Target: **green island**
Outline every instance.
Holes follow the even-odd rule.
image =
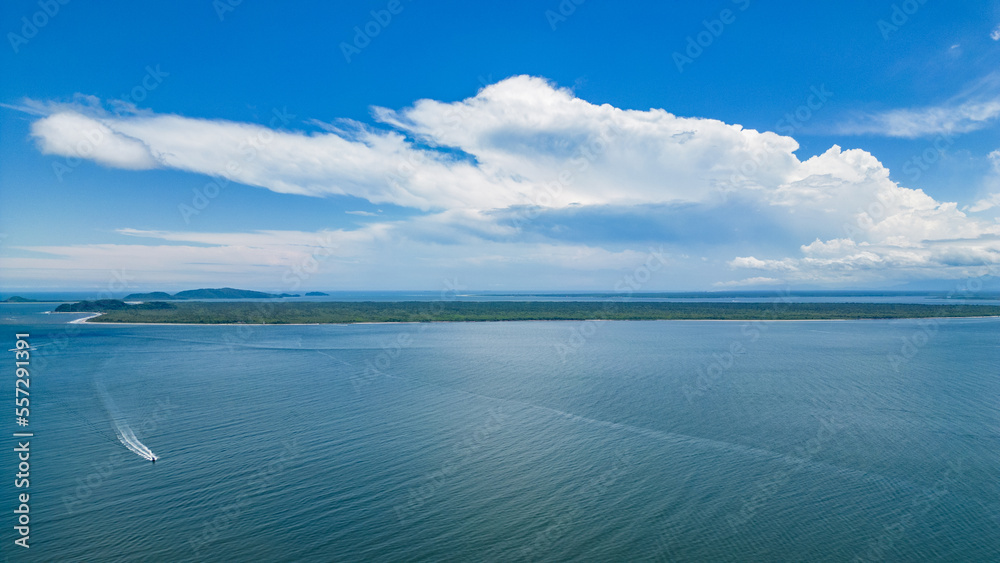
[[[172,295],[161,291],[146,293],[134,293],[124,297],[125,301],[141,300],[146,301],[181,300],[190,299],[194,300],[209,299],[262,299],[295,297],[299,295],[286,293],[276,294],[250,290],[237,289],[226,287],[224,288],[206,288],[181,291]]]
[[[15,295],[3,300],[3,303],[40,303],[41,301],[33,299],[21,297]]]
[[[176,306],[172,304],[163,302],[154,302],[134,304],[127,303],[121,300],[111,299],[102,299],[91,301],[82,301],[70,304],[62,304],[56,307],[54,311],[58,313],[67,312],[88,312],[90,313],[99,312],[103,313],[113,311],[140,311],[175,308]]]
[[[59,305],[55,312],[99,312],[103,314],[87,322],[118,323],[238,324],[316,324],[382,322],[436,322],[554,320],[838,320],[1000,316],[1000,306],[984,305],[945,305],[858,303],[692,303],[615,301],[593,302],[491,301],[487,302],[457,301],[357,302],[153,302],[132,305],[115,299]]]

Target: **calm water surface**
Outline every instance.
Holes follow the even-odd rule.
[[[773,322],[652,321],[648,322],[549,322],[237,327],[66,325],[75,315],[44,315],[51,305],[4,305],[0,317],[10,349],[16,332],[30,332],[34,350],[31,395],[31,552],[13,548],[14,454],[2,456],[3,555],[14,561],[625,561],[1000,561],[1000,320]],[[154,466],[122,445],[116,433],[125,425],[160,458]],[[13,352],[8,352],[10,370],[0,381],[0,397],[13,397]]]

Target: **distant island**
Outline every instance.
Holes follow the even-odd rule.
[[[132,305],[119,300],[100,300],[60,305],[55,312],[99,312],[104,314],[88,322],[208,324],[328,324],[382,322],[430,322],[564,320],[838,320],[1000,316],[1000,306],[984,305],[942,305],[867,303],[702,303],[652,302],[510,302],[502,301],[480,302],[231,302],[151,302]]]
[[[162,302],[148,302],[137,304],[129,304],[121,300],[109,299],[100,299],[102,300],[87,301],[87,300],[75,303],[65,303],[60,305],[55,308],[54,312],[88,312],[92,313],[114,311],[141,311],[162,310],[176,308],[174,304]]]
[[[316,291],[312,291],[314,292],[308,292],[304,295],[307,296],[328,296],[329,294],[322,292]]]
[[[137,293],[131,294],[125,297],[124,300],[131,301],[141,300],[146,301],[157,301],[170,300],[174,299],[174,296],[165,292],[151,292],[149,293]]]
[[[13,296],[4,300],[3,302],[8,303],[39,303],[40,301],[33,299],[26,298],[19,296]]]
[[[172,295],[165,292],[135,293],[126,296],[122,301],[155,301],[178,300],[225,299],[263,299],[293,297],[298,297],[298,295],[285,293],[279,294],[274,294],[256,291],[230,288],[220,288],[210,289],[207,288],[181,291]]]

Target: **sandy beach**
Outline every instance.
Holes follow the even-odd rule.
[[[66,324],[78,324],[87,322],[90,319],[94,318],[103,314],[104,313],[94,313],[89,316],[78,319],[71,321],[70,321]]]
[[[91,324],[109,325],[152,326],[245,326],[249,327],[270,326],[335,326],[368,325],[419,324],[462,323],[535,322],[633,322],[637,321],[648,322],[737,322],[748,323],[765,322],[769,323],[782,322],[884,321],[921,320],[959,319],[998,319],[1000,316],[947,316],[943,317],[908,317],[886,318],[838,319],[531,319],[509,320],[410,321],[365,321],[349,323],[161,323],[108,322]],[[98,313],[91,316],[71,321],[67,324],[85,323],[103,313]]]

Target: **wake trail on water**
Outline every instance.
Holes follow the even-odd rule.
[[[157,458],[155,454],[136,437],[126,422],[123,421],[120,423],[116,420],[116,428],[120,442],[133,452],[147,460],[151,461]]]
[[[157,460],[159,458],[144,444],[136,436],[130,427],[126,419],[120,412],[109,395],[101,384],[97,382],[96,386],[104,405],[112,419],[119,442],[132,452],[149,461]]]

